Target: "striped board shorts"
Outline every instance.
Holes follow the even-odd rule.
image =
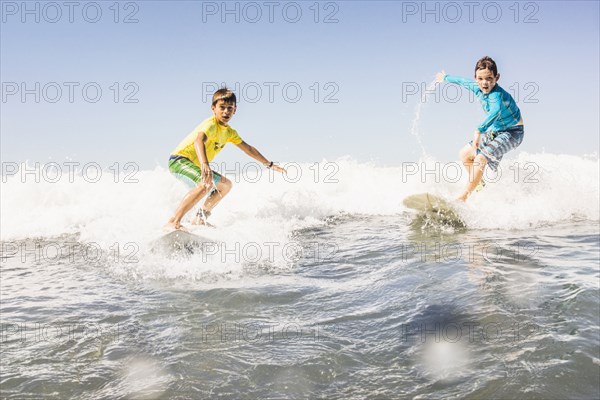
[[[503,131],[493,132],[487,132],[482,136],[480,144],[477,150],[477,154],[482,154],[486,157],[489,166],[493,171],[497,171],[498,166],[504,155],[509,151],[519,146],[523,140],[524,136],[524,129],[523,125],[515,125]]]
[[[202,175],[200,167],[199,167],[187,158],[179,156],[171,155],[168,163],[169,171],[178,179],[185,183],[190,189],[197,187],[202,180]],[[221,175],[213,170],[213,181],[215,188],[221,180]]]

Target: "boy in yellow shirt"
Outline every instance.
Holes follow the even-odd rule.
[[[232,185],[230,180],[216,172],[212,171],[209,164],[221,150],[227,142],[231,142],[251,157],[261,163],[266,167],[281,173],[286,173],[285,169],[281,168],[265,158],[257,149],[243,141],[235,129],[228,125],[236,110],[236,95],[226,87],[216,91],[213,96],[211,108],[214,116],[205,120],[192,131],[177,147],[172,153],[169,159],[169,170],[176,177],[188,185],[191,189],[184,197],[176,211],[165,226],[165,230],[182,229],[181,221],[184,215],[188,212],[211,190],[206,200],[192,221],[193,224],[202,224],[209,225],[206,221],[214,208],[231,189]]]

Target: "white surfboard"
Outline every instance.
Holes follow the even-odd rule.
[[[407,197],[403,200],[403,204],[408,208],[413,209],[433,220],[457,227],[466,227],[466,224],[456,209],[450,201],[442,197],[428,193],[421,193],[419,194],[414,194]]]

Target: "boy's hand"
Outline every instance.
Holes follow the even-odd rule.
[[[203,182],[206,187],[212,187],[213,185],[213,180],[212,171],[208,163],[203,163],[201,166],[201,170],[202,174]]]
[[[274,164],[271,168],[273,170],[277,172],[279,172],[283,174],[287,174],[287,171],[283,168],[279,166]]]
[[[474,133],[472,144],[474,150],[477,150],[479,146],[481,135],[481,134],[477,129]]]
[[[443,71],[437,73],[436,76],[436,82],[440,83],[444,81],[444,76],[445,78],[446,74],[444,70],[441,70]]]

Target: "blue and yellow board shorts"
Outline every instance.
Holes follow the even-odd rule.
[[[178,179],[185,183],[190,188],[195,188],[202,180],[202,173],[200,167],[199,167],[186,157],[171,155],[168,163],[169,171]],[[221,180],[221,175],[214,171],[212,172],[214,185],[216,187]]]
[[[497,171],[498,166],[504,155],[509,151],[519,146],[523,140],[524,136],[524,129],[523,125],[515,125],[503,131],[493,132],[487,132],[482,135],[481,141],[476,153],[477,154],[482,154],[486,157],[489,166],[493,171]]]

